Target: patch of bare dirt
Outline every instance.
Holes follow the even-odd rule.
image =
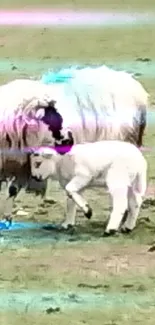
[[[49,246],[42,248],[21,248],[13,250],[0,251],[1,268],[0,273],[1,287],[8,287],[16,285],[29,287],[30,285],[39,286],[48,285],[50,286],[54,282],[61,286],[61,281],[66,283],[70,282],[72,278],[76,278],[76,282],[88,279],[93,279],[103,280],[103,278],[111,276],[124,276],[130,274],[137,276],[139,276],[150,274],[155,270],[155,259],[151,253],[148,253],[148,246],[136,246],[124,247],[97,243],[99,244],[86,244],[81,247],[76,246],[63,248],[57,247],[53,248]]]

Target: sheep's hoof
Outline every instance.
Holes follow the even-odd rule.
[[[13,197],[17,196],[18,192],[18,187],[15,185],[11,184],[8,189],[9,195],[9,197]]]
[[[91,219],[93,212],[92,208],[88,205],[87,206],[87,210],[88,208],[87,212],[84,213],[87,219]]]
[[[110,230],[106,231],[105,231],[103,235],[105,237],[114,236],[118,236],[119,234],[117,230],[113,229]]]

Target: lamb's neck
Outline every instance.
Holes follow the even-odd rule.
[[[57,154],[55,158],[56,172],[58,173],[59,170],[63,160],[63,156],[59,154]]]
[[[74,161],[73,157],[68,154],[64,154],[66,155],[58,155],[57,160],[56,167],[57,175],[59,175],[59,177],[64,179],[68,180],[73,177],[74,171]]]

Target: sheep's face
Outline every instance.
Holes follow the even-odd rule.
[[[43,123],[42,121],[32,120],[30,123],[25,126],[23,134],[24,134],[24,136],[25,142],[30,149],[34,147],[40,147],[41,145],[48,146],[54,146],[55,142],[55,140],[52,133],[49,129],[49,126]]]
[[[32,153],[30,158],[31,170],[32,177],[39,181],[45,180],[46,179],[50,177],[54,177],[56,174],[56,160],[57,154],[55,151],[55,150],[50,149],[50,151],[49,152],[45,152],[45,151],[41,153],[41,149],[40,149],[36,152]]]
[[[63,124],[64,124],[63,118],[56,108],[55,106],[56,102],[55,101],[51,101],[47,107],[39,109],[36,114],[36,117],[46,124],[48,127],[49,131],[51,131],[54,141],[54,145],[58,153],[63,154],[64,154],[70,150],[74,143],[73,135],[71,130],[64,128]]]

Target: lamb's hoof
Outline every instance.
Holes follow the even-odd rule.
[[[62,230],[66,230],[73,229],[75,226],[71,224],[62,223],[60,226],[61,231]]]
[[[119,234],[117,230],[113,229],[110,230],[106,231],[105,231],[103,235],[105,237],[114,236],[118,236]]]
[[[75,226],[71,224],[70,223],[67,227],[67,230],[71,230],[75,228]]]
[[[133,231],[132,230],[126,227],[122,227],[121,229],[121,233],[125,234],[129,234]]]
[[[67,234],[68,235],[74,235],[75,233],[75,226],[73,225],[69,224],[64,227],[63,225],[60,229],[60,231]]]
[[[87,210],[88,208],[87,212],[84,213],[87,219],[91,219],[93,212],[92,208],[88,205],[87,206]]]

